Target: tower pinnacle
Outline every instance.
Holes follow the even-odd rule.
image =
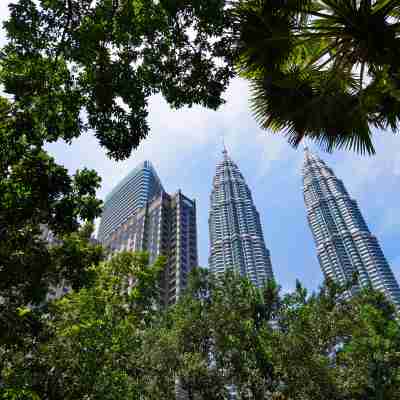
[[[222,141],[222,153],[224,157],[224,159],[226,159],[228,154],[226,147],[225,142],[224,134],[222,133],[221,137]]]

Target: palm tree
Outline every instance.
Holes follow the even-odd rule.
[[[374,148],[371,138],[373,127],[396,130],[400,124],[400,0],[239,0],[232,3],[233,27],[235,41],[236,65],[240,75],[250,80],[252,95],[252,109],[261,127],[275,131],[283,131],[292,145],[297,146],[305,136],[317,142],[326,150],[331,151],[335,148],[348,148],[360,153],[374,154]]]

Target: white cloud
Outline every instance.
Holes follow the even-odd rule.
[[[0,46],[2,46],[4,45],[6,41],[5,32],[2,24],[4,20],[6,20],[9,14],[9,11],[8,6],[9,2],[2,0],[0,0]]]
[[[207,110],[198,106],[176,110],[171,110],[166,102],[159,96],[153,97],[150,102],[149,119],[151,130],[149,135],[133,153],[129,160],[117,163],[106,158],[104,149],[100,149],[95,138],[90,135],[83,136],[74,142],[72,146],[59,143],[48,146],[54,154],[73,171],[83,165],[97,169],[104,178],[103,194],[108,191],[139,162],[148,159],[153,160],[157,169],[163,172],[163,176],[166,180],[186,172],[181,168],[186,165],[192,166],[199,160],[209,159],[213,166],[219,158],[222,147],[222,132],[228,149],[234,156],[239,154],[246,158],[256,161],[258,166],[257,175],[264,176],[275,161],[289,158],[287,143],[280,137],[275,137],[259,129],[250,114],[248,106],[248,88],[246,82],[236,79],[232,83],[226,95],[227,103],[217,111]]]

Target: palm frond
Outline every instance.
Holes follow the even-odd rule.
[[[235,40],[238,53],[237,66],[239,73],[251,82],[251,110],[263,130],[283,131],[291,145],[296,146],[307,136],[329,152],[336,148],[347,148],[363,154],[374,154],[370,125],[395,131],[400,125],[400,5],[398,0],[240,0],[234,11],[237,25]]]
[[[260,79],[253,79],[251,87],[251,109],[257,121],[263,129],[275,131],[283,131],[290,144],[297,147],[305,137],[315,141],[328,152],[336,148],[342,148],[351,149],[362,154],[374,154],[374,149],[371,139],[371,131],[368,125],[368,121],[360,108],[357,98],[345,89],[341,79],[335,79],[328,75],[317,70],[308,69],[303,71],[294,69],[288,74]],[[357,82],[351,75],[346,78],[348,82],[347,87],[356,86]]]
[[[398,0],[379,0],[373,5],[372,10],[374,14],[378,13],[385,14],[389,14],[393,12],[395,10],[400,8]]]

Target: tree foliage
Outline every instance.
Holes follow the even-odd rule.
[[[374,153],[371,127],[397,130],[400,122],[400,47],[399,2],[395,0],[288,0],[239,0],[234,9],[236,47],[239,55],[238,64],[240,74],[252,82],[252,109],[262,128],[285,132],[291,144],[297,146],[305,136],[317,142],[328,151],[341,147],[354,150],[360,153]]]
[[[147,114],[147,101],[152,94],[161,93],[172,107],[200,104],[215,110],[223,101],[221,96],[232,74],[231,64],[217,61],[224,60],[224,0],[177,1],[165,0],[158,1],[142,0],[102,0],[94,2],[90,0],[20,0],[15,4],[10,4],[11,17],[5,24],[9,41],[3,50],[0,79],[7,93],[14,97],[19,126],[37,142],[54,141],[61,138],[69,142],[91,127],[101,144],[112,158],[126,159],[148,133]]]
[[[72,293],[50,304],[41,321],[45,326],[41,340],[29,345],[24,352],[21,348],[3,353],[2,379],[8,392],[25,390],[42,399],[74,399],[83,398],[106,399],[175,399],[177,391],[191,400],[210,399],[228,399],[233,389],[238,399],[247,400],[295,399],[306,400],[326,399],[343,400],[379,399],[398,400],[400,383],[400,324],[394,308],[381,293],[368,289],[348,299],[344,295],[345,289],[329,283],[310,296],[299,283],[294,291],[281,296],[277,285],[271,281],[261,290],[254,287],[247,279],[230,272],[216,281],[206,270],[196,269],[192,274],[188,289],[175,305],[165,309],[157,307],[159,273],[163,267],[163,259],[152,266],[147,266],[147,256],[140,254],[122,253],[92,269],[92,285]]]
[[[69,142],[91,128],[109,156],[118,159],[126,159],[148,134],[147,105],[150,96],[159,93],[175,108],[198,104],[214,109],[223,103],[222,94],[235,73],[250,80],[253,112],[261,127],[284,132],[295,147],[307,136],[329,151],[342,147],[362,153],[373,153],[372,128],[398,130],[400,107],[399,49],[400,45],[399,5],[397,0],[180,0],[100,0],[95,2],[88,0],[19,0],[10,6],[11,16],[5,24],[9,41],[2,51],[0,81],[15,103],[15,116],[18,127],[36,144],[61,138]]]
[[[32,337],[25,337],[25,347],[3,353],[2,379],[7,390],[14,391],[29,390],[40,399],[69,399],[73,400],[85,398],[106,399],[140,399],[140,393],[145,391],[143,368],[139,362],[143,332],[152,322],[156,314],[155,308],[158,298],[158,278],[164,264],[162,258],[152,266],[148,266],[148,257],[144,254],[121,253],[110,260],[92,268],[92,284],[78,291],[73,291],[48,305],[47,313],[43,313],[40,318],[44,328],[39,341]]]
[[[34,306],[42,303],[51,286],[56,286],[64,282],[68,285],[80,287],[79,278],[92,263],[98,263],[101,258],[102,251],[100,247],[88,243],[92,230],[89,226],[76,234],[81,221],[91,221],[99,215],[101,203],[95,196],[100,180],[96,173],[87,169],[79,170],[72,178],[65,168],[59,165],[39,146],[32,143],[27,135],[17,129],[13,105],[2,98],[0,104],[1,121],[0,126],[0,229],[0,319],[1,323],[0,338],[7,341],[22,335],[27,326],[17,327],[18,309],[29,305]],[[42,225],[46,227],[62,240],[59,245],[50,248],[42,236]],[[25,318],[30,320],[31,314]]]
[[[0,344],[11,345],[23,344],[26,335],[39,336],[42,328],[40,317],[45,310],[43,306],[47,299],[52,297],[54,292],[66,288],[72,288],[76,290],[90,284],[92,274],[90,267],[99,263],[103,258],[103,250],[100,245],[92,243],[89,238],[94,228],[90,225],[85,226],[78,231],[64,235],[58,243],[50,246],[40,237],[40,229],[34,225],[29,230],[25,224],[23,228],[28,231],[18,232],[19,236],[7,237],[7,241],[1,242],[0,247],[2,254],[0,277],[1,277],[0,292],[1,297],[0,308]]]
[[[178,378],[182,389],[190,399],[228,399],[227,388],[234,388],[238,399],[299,399],[303,400],[328,399],[348,400],[375,399],[398,399],[400,383],[400,326],[394,307],[386,301],[382,294],[369,289],[349,300],[342,297],[345,289],[329,283],[316,294],[308,295],[305,289],[299,284],[294,292],[281,296],[275,283],[269,282],[263,290],[256,289],[248,280],[230,273],[220,280],[212,280],[205,271],[196,271],[187,293],[148,334],[151,339],[145,353],[151,364],[158,366],[151,374],[157,393],[162,393],[166,384],[166,377],[171,377],[169,384]]]

